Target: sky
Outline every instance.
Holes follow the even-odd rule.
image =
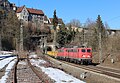
[[[120,30],[120,0],[8,0],[12,3],[15,3],[17,7],[18,6],[22,6],[24,5],[29,8],[33,8],[43,10],[43,11],[49,18],[53,17],[53,13],[56,8],[56,10],[58,18],[62,18],[64,22],[64,23],[68,23],[73,19],[78,19],[83,25],[87,20],[88,18],[94,21],[96,21],[98,15],[100,15],[103,23],[107,23],[111,29],[115,29]]]

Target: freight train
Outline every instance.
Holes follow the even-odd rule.
[[[55,58],[68,61],[71,62],[73,62],[81,64],[91,64],[92,62],[92,48],[77,47],[68,48],[64,47],[63,47],[61,48],[60,48],[56,51],[51,51],[47,52],[47,54]]]

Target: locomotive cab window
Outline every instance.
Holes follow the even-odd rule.
[[[86,51],[90,53],[92,51],[90,49],[86,49],[88,50]]]
[[[85,49],[81,49],[82,52],[86,52],[86,50]]]

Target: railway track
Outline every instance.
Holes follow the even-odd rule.
[[[69,72],[70,72],[70,75],[72,73],[77,77],[79,78],[80,74],[79,70],[77,75],[76,70],[77,72],[77,70],[81,69],[85,72],[89,73],[90,72],[96,74],[96,76],[99,75],[97,76],[101,76],[111,79],[118,81],[119,81],[118,83],[120,82],[120,74],[120,70],[118,70],[107,68],[102,67],[98,66],[88,65],[81,65],[77,64],[64,61],[60,60],[57,60],[47,56],[51,61],[52,59],[52,62],[57,63],[61,65],[61,67],[66,67],[64,68],[63,68],[66,72],[67,70],[66,71],[67,67],[65,66],[68,66],[68,68],[70,64],[71,67],[69,67],[74,69],[71,69],[72,71],[73,72],[68,71]],[[64,66],[63,64],[68,64],[66,65]],[[74,74],[75,72],[76,74]]]
[[[6,68],[9,64],[10,63],[16,59],[14,59],[12,60],[1,69],[0,70],[0,78],[1,80],[2,76],[4,76],[6,69]],[[5,58],[1,60],[7,59]]]
[[[107,68],[95,66],[86,66],[82,65],[81,67],[81,65],[77,65],[72,63],[66,63],[76,67],[84,69],[89,71],[96,72],[97,73],[106,75],[110,77],[113,77],[113,79],[117,79],[120,80],[120,71]],[[64,61],[64,63],[65,63],[65,62]]]
[[[0,80],[2,76],[4,76],[6,68],[9,64],[10,63],[16,59],[16,58],[12,60],[8,63],[1,69],[0,70]],[[0,61],[7,59],[5,58],[15,57],[15,54],[14,56],[12,55],[8,56],[7,57],[5,56],[6,57],[3,56],[1,60],[0,58]]]
[[[29,58],[27,57],[26,59],[24,56],[24,60],[22,57],[22,59],[18,58],[17,62],[15,63],[14,67],[11,72],[10,71],[9,77],[6,83],[53,83],[52,80],[48,79],[47,76],[41,71],[40,73],[40,69],[38,72],[37,68],[34,67],[30,62]]]
[[[118,70],[107,68],[102,67],[98,66],[94,66],[90,65],[92,66],[87,65],[89,66],[83,65],[81,65],[68,62],[64,61],[61,62],[63,62],[70,65],[80,68],[93,72],[106,75],[110,77],[114,77],[112,78],[120,81],[120,70]]]

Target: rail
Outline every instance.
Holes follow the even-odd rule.
[[[17,55],[17,60],[14,66],[13,71],[13,83],[17,83],[17,65],[19,61],[19,59]]]
[[[71,71],[68,71],[69,73],[74,75],[79,78],[81,77],[79,77],[81,72],[79,71],[77,74],[75,70],[82,70],[83,72],[87,72],[100,76],[105,76],[105,77],[113,79],[117,81],[120,81],[120,71],[116,71],[108,68],[102,68],[97,66],[89,65],[81,65],[73,63],[68,62],[61,60],[57,60],[51,57],[47,56],[51,62],[55,63],[56,64],[61,67],[63,68],[60,68],[66,71],[67,71],[66,68],[67,70],[69,66],[70,67],[69,70],[71,69]],[[73,67],[73,71],[72,69]]]
[[[43,76],[44,74],[45,73],[40,73],[39,71],[35,69],[33,65],[31,64],[29,59],[27,55],[27,60],[28,64],[32,70],[39,78],[39,80],[40,78],[42,82],[45,83],[53,83],[53,81],[48,79],[44,79],[47,77]]]

